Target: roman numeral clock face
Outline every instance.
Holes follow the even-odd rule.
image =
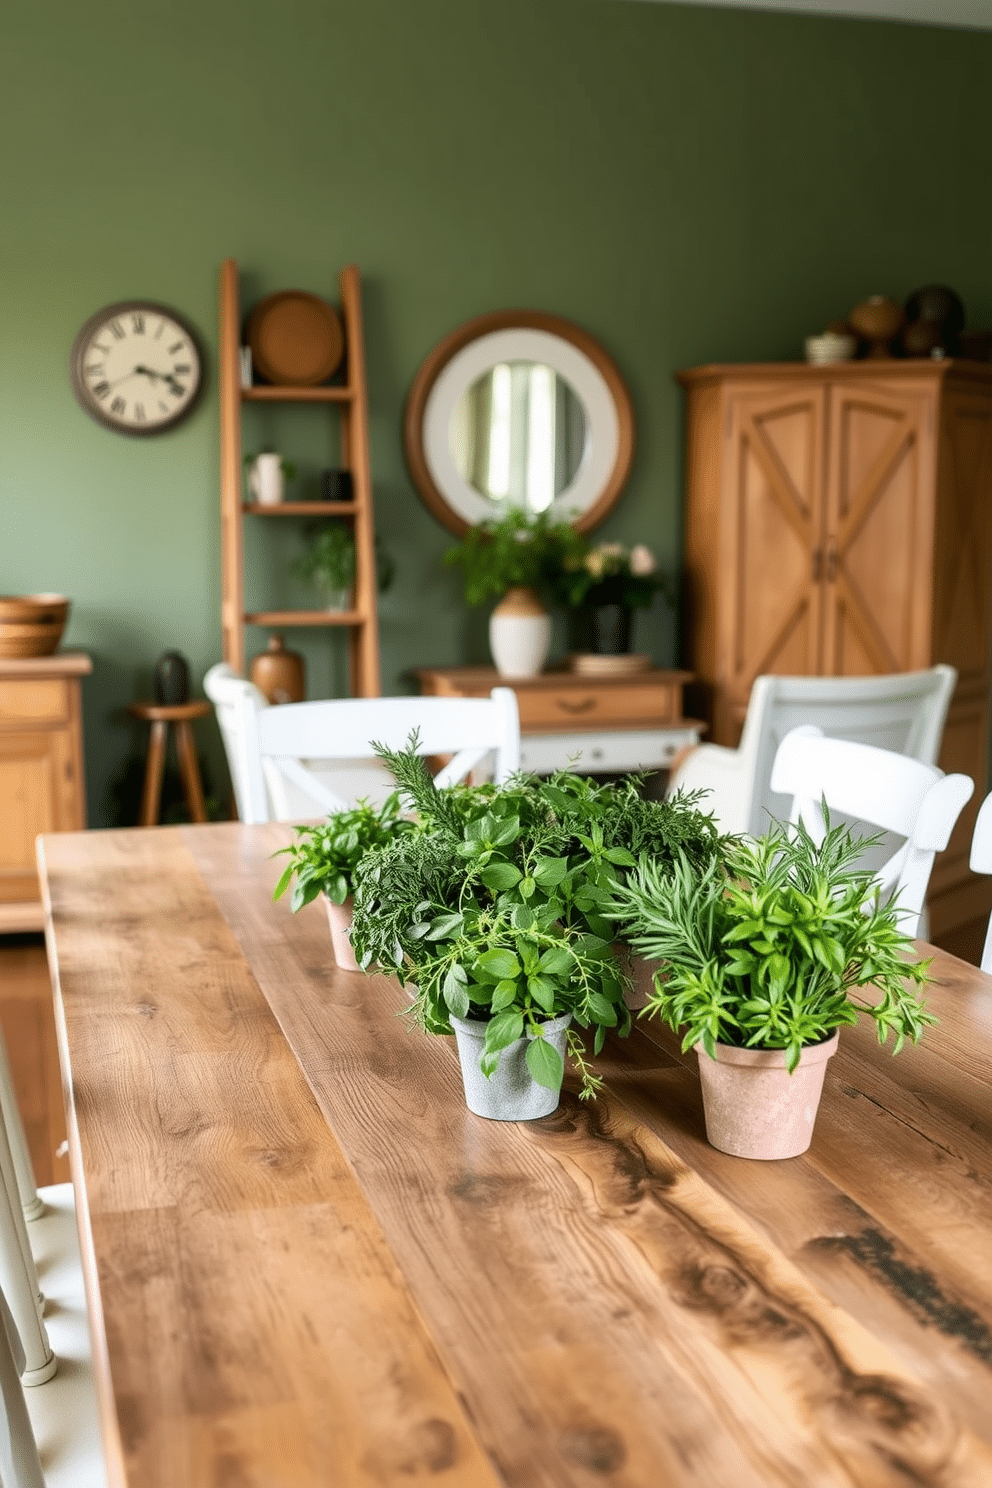
[[[79,332],[72,350],[71,371],[73,390],[82,407],[100,423],[119,432],[134,435],[156,434],[174,426],[191,411],[201,384],[201,363],[193,333],[173,311],[146,302],[127,302],[106,307],[88,320]]]

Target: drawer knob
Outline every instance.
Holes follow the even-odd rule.
[[[558,708],[568,713],[574,715],[587,712],[595,707],[597,701],[592,696],[573,702],[560,697],[556,700]]]

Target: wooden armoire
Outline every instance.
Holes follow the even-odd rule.
[[[867,675],[919,669],[944,661],[959,670],[940,762],[943,769],[972,775],[977,789],[931,879],[931,934],[940,935],[989,911],[992,881],[971,876],[967,862],[975,814],[988,788],[992,670],[992,365],[949,360],[875,360],[812,366],[802,364],[710,365],[677,374],[687,394],[687,457],[685,662],[695,674],[713,742],[736,745],[753,681],[759,674]]]

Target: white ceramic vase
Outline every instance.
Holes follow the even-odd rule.
[[[357,972],[361,970],[354,953],[348,932],[352,922],[353,901],[350,896],[339,906],[324,895],[324,900],[326,907],[332,945],[337,966],[344,971]]]
[[[255,457],[249,468],[248,483],[250,490],[259,504],[270,506],[281,504],[284,497],[284,480],[281,457],[274,453],[262,453]]]
[[[493,612],[489,624],[489,640],[491,653],[499,675],[508,678],[533,676],[540,673],[547,658],[551,639],[551,619],[538,597],[531,588],[510,588]]]
[[[771,1161],[797,1156],[809,1149],[828,1060],[838,1047],[838,1033],[822,1043],[804,1047],[797,1070],[788,1074],[785,1050],[747,1049],[717,1043],[715,1060],[697,1044],[707,1137],[712,1146],[733,1156]]]
[[[497,1067],[491,1078],[482,1073],[480,1063],[484,1048],[487,1024],[481,1021],[461,1019],[451,1015],[450,1020],[455,1033],[467,1107],[475,1114],[490,1120],[519,1121],[536,1119],[554,1113],[559,1103],[561,1090],[552,1090],[535,1082],[526,1061],[526,1051],[531,1035],[521,1038],[500,1052]],[[567,1031],[573,1015],[568,1013],[543,1024],[543,1037],[565,1058]]]

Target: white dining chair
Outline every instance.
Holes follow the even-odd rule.
[[[970,859],[970,868],[975,874],[992,875],[992,792],[985,799],[979,809],[974,827]],[[992,974],[992,917],[990,917],[980,965],[983,972]]]
[[[939,768],[866,744],[826,737],[820,728],[806,724],[792,730],[779,745],[771,773],[771,789],[792,800],[787,819],[794,823],[801,820],[816,840],[821,840],[825,830],[822,806],[824,800],[832,818],[836,813],[871,830],[879,828],[902,839],[902,846],[875,872],[880,894],[895,898],[899,909],[899,929],[916,937],[935,854],[946,847],[955,823],[974,790],[974,782],[964,774],[945,775]]]
[[[91,1346],[72,1184],[66,1183],[37,1188],[11,1080],[6,1050],[0,1035],[0,1309],[5,1325],[0,1342],[0,1387],[7,1428],[6,1436],[0,1428],[0,1486],[19,1488],[106,1488],[107,1480],[92,1367]]]
[[[287,793],[290,786],[309,802],[308,816],[344,810],[350,799],[330,788],[310,766],[310,762],[374,758],[373,743],[401,750],[414,730],[418,732],[418,753],[423,756],[453,756],[434,778],[440,787],[459,782],[491,760],[492,779],[501,784],[519,769],[520,741],[517,699],[511,688],[496,687],[487,698],[405,697],[333,700],[268,707],[260,705],[253,695],[243,690],[239,702],[241,746],[245,765],[243,821],[291,820],[302,814]]]
[[[817,725],[827,736],[847,739],[903,754],[929,765],[937,763],[948,706],[958,677],[954,668],[943,664],[921,671],[870,677],[760,676],[754,681],[738,749],[703,742],[688,752],[672,772],[666,791],[704,789],[707,793],[705,810],[713,812],[721,831],[759,835],[767,830],[771,819],[786,819],[790,801],[771,786],[772,765],[781,741],[795,727],[805,724]]]

